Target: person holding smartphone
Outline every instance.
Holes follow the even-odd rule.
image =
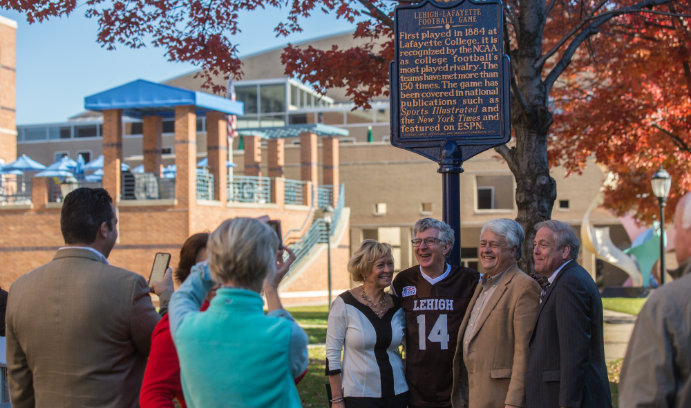
[[[174,400],[176,400],[181,408],[186,407],[180,379],[180,368],[178,356],[170,332],[169,315],[165,314],[154,330],[151,342],[152,346],[141,389],[139,401],[141,408],[175,408]],[[179,262],[173,274],[173,282],[176,288],[180,286],[189,275],[192,267],[196,264],[206,260],[206,247],[209,233],[198,233],[189,237],[181,247]],[[152,272],[152,282],[156,279],[155,274],[158,265],[155,260]],[[209,306],[207,301],[206,307],[202,306],[203,311]]]

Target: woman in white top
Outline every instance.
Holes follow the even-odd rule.
[[[383,291],[391,284],[394,268],[390,245],[372,240],[364,240],[347,265],[353,281],[362,281],[362,285],[343,293],[334,300],[329,313],[326,343],[326,369],[332,392],[331,406],[335,408],[370,407],[406,408],[408,399],[408,391],[399,347],[404,341],[405,322],[403,312],[397,299]],[[341,350],[343,355],[341,364]]]

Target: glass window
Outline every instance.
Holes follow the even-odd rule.
[[[24,141],[30,141],[43,140],[47,139],[47,128],[43,127],[39,127],[35,128],[24,128]]]
[[[206,129],[205,128],[206,117],[202,116],[198,116],[196,120],[196,131],[199,132],[205,132]]]
[[[477,194],[477,210],[484,210],[489,209],[510,210],[514,209],[514,196],[513,177],[509,175],[481,176],[476,176]]]
[[[86,163],[89,163],[87,162],[91,161],[91,151],[78,151],[76,157],[80,157],[78,156],[81,155]]]
[[[293,114],[289,115],[289,124],[293,125],[298,124],[306,124],[308,123],[307,118],[307,114],[302,113],[300,114]]]
[[[286,112],[285,89],[285,84],[276,84],[274,85],[260,85],[260,108],[262,113],[277,112]]]
[[[290,87],[291,92],[290,95],[290,106],[294,107],[298,107],[300,106],[299,101],[299,90],[295,85],[291,84]]]
[[[254,128],[259,127],[259,121],[257,116],[255,115],[250,115],[248,116],[238,116],[237,119],[237,127],[238,129],[249,128]]]
[[[236,87],[236,100],[244,103],[244,114],[256,114],[258,111],[257,107],[258,103],[257,98],[257,86],[252,84],[251,86],[241,87]]]
[[[167,120],[163,120],[162,123],[162,133],[174,133],[175,131],[175,120],[173,119],[169,119]]]
[[[69,157],[69,154],[66,152],[62,151],[60,152],[55,152],[54,155],[54,162],[56,162],[61,159],[61,158],[66,156]]]
[[[70,126],[60,127],[60,138],[63,139],[68,139],[72,137],[72,127]]]
[[[286,120],[285,115],[262,115],[260,118],[260,126],[263,127],[286,126]]]
[[[79,138],[90,137],[96,137],[98,134],[98,126],[96,125],[83,125],[81,126],[75,126],[75,137]]]
[[[143,133],[143,123],[141,122],[131,122],[127,123],[124,123],[125,134],[128,135],[142,135]]]

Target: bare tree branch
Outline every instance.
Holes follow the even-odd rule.
[[[520,175],[520,170],[517,165],[513,156],[512,148],[508,148],[505,144],[495,147],[494,149],[506,162],[513,175]]]
[[[591,18],[591,22],[582,28],[579,34],[574,37],[568,46],[561,58],[544,80],[545,90],[549,93],[556,80],[563,72],[570,63],[571,59],[584,40],[590,36],[597,33],[601,25],[613,18],[624,14],[641,13],[649,12],[650,10],[642,10],[642,8],[665,4],[673,0],[644,0],[632,6],[606,12]]]
[[[651,126],[659,130],[664,134],[671,138],[673,143],[681,150],[691,153],[691,146],[678,136],[657,124],[658,123],[651,123]]]
[[[375,6],[371,1],[365,0],[358,0],[368,11],[370,16],[378,20],[393,30],[394,28],[394,23],[392,19],[385,13]]]

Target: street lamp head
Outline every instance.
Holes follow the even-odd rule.
[[[652,190],[654,195],[659,199],[664,201],[667,197],[669,193],[671,185],[671,178],[669,174],[661,167],[660,167],[656,173],[652,176],[651,181]]]
[[[321,210],[323,220],[328,224],[331,224],[333,215],[334,214],[334,210],[332,206],[329,205],[324,207]]]

